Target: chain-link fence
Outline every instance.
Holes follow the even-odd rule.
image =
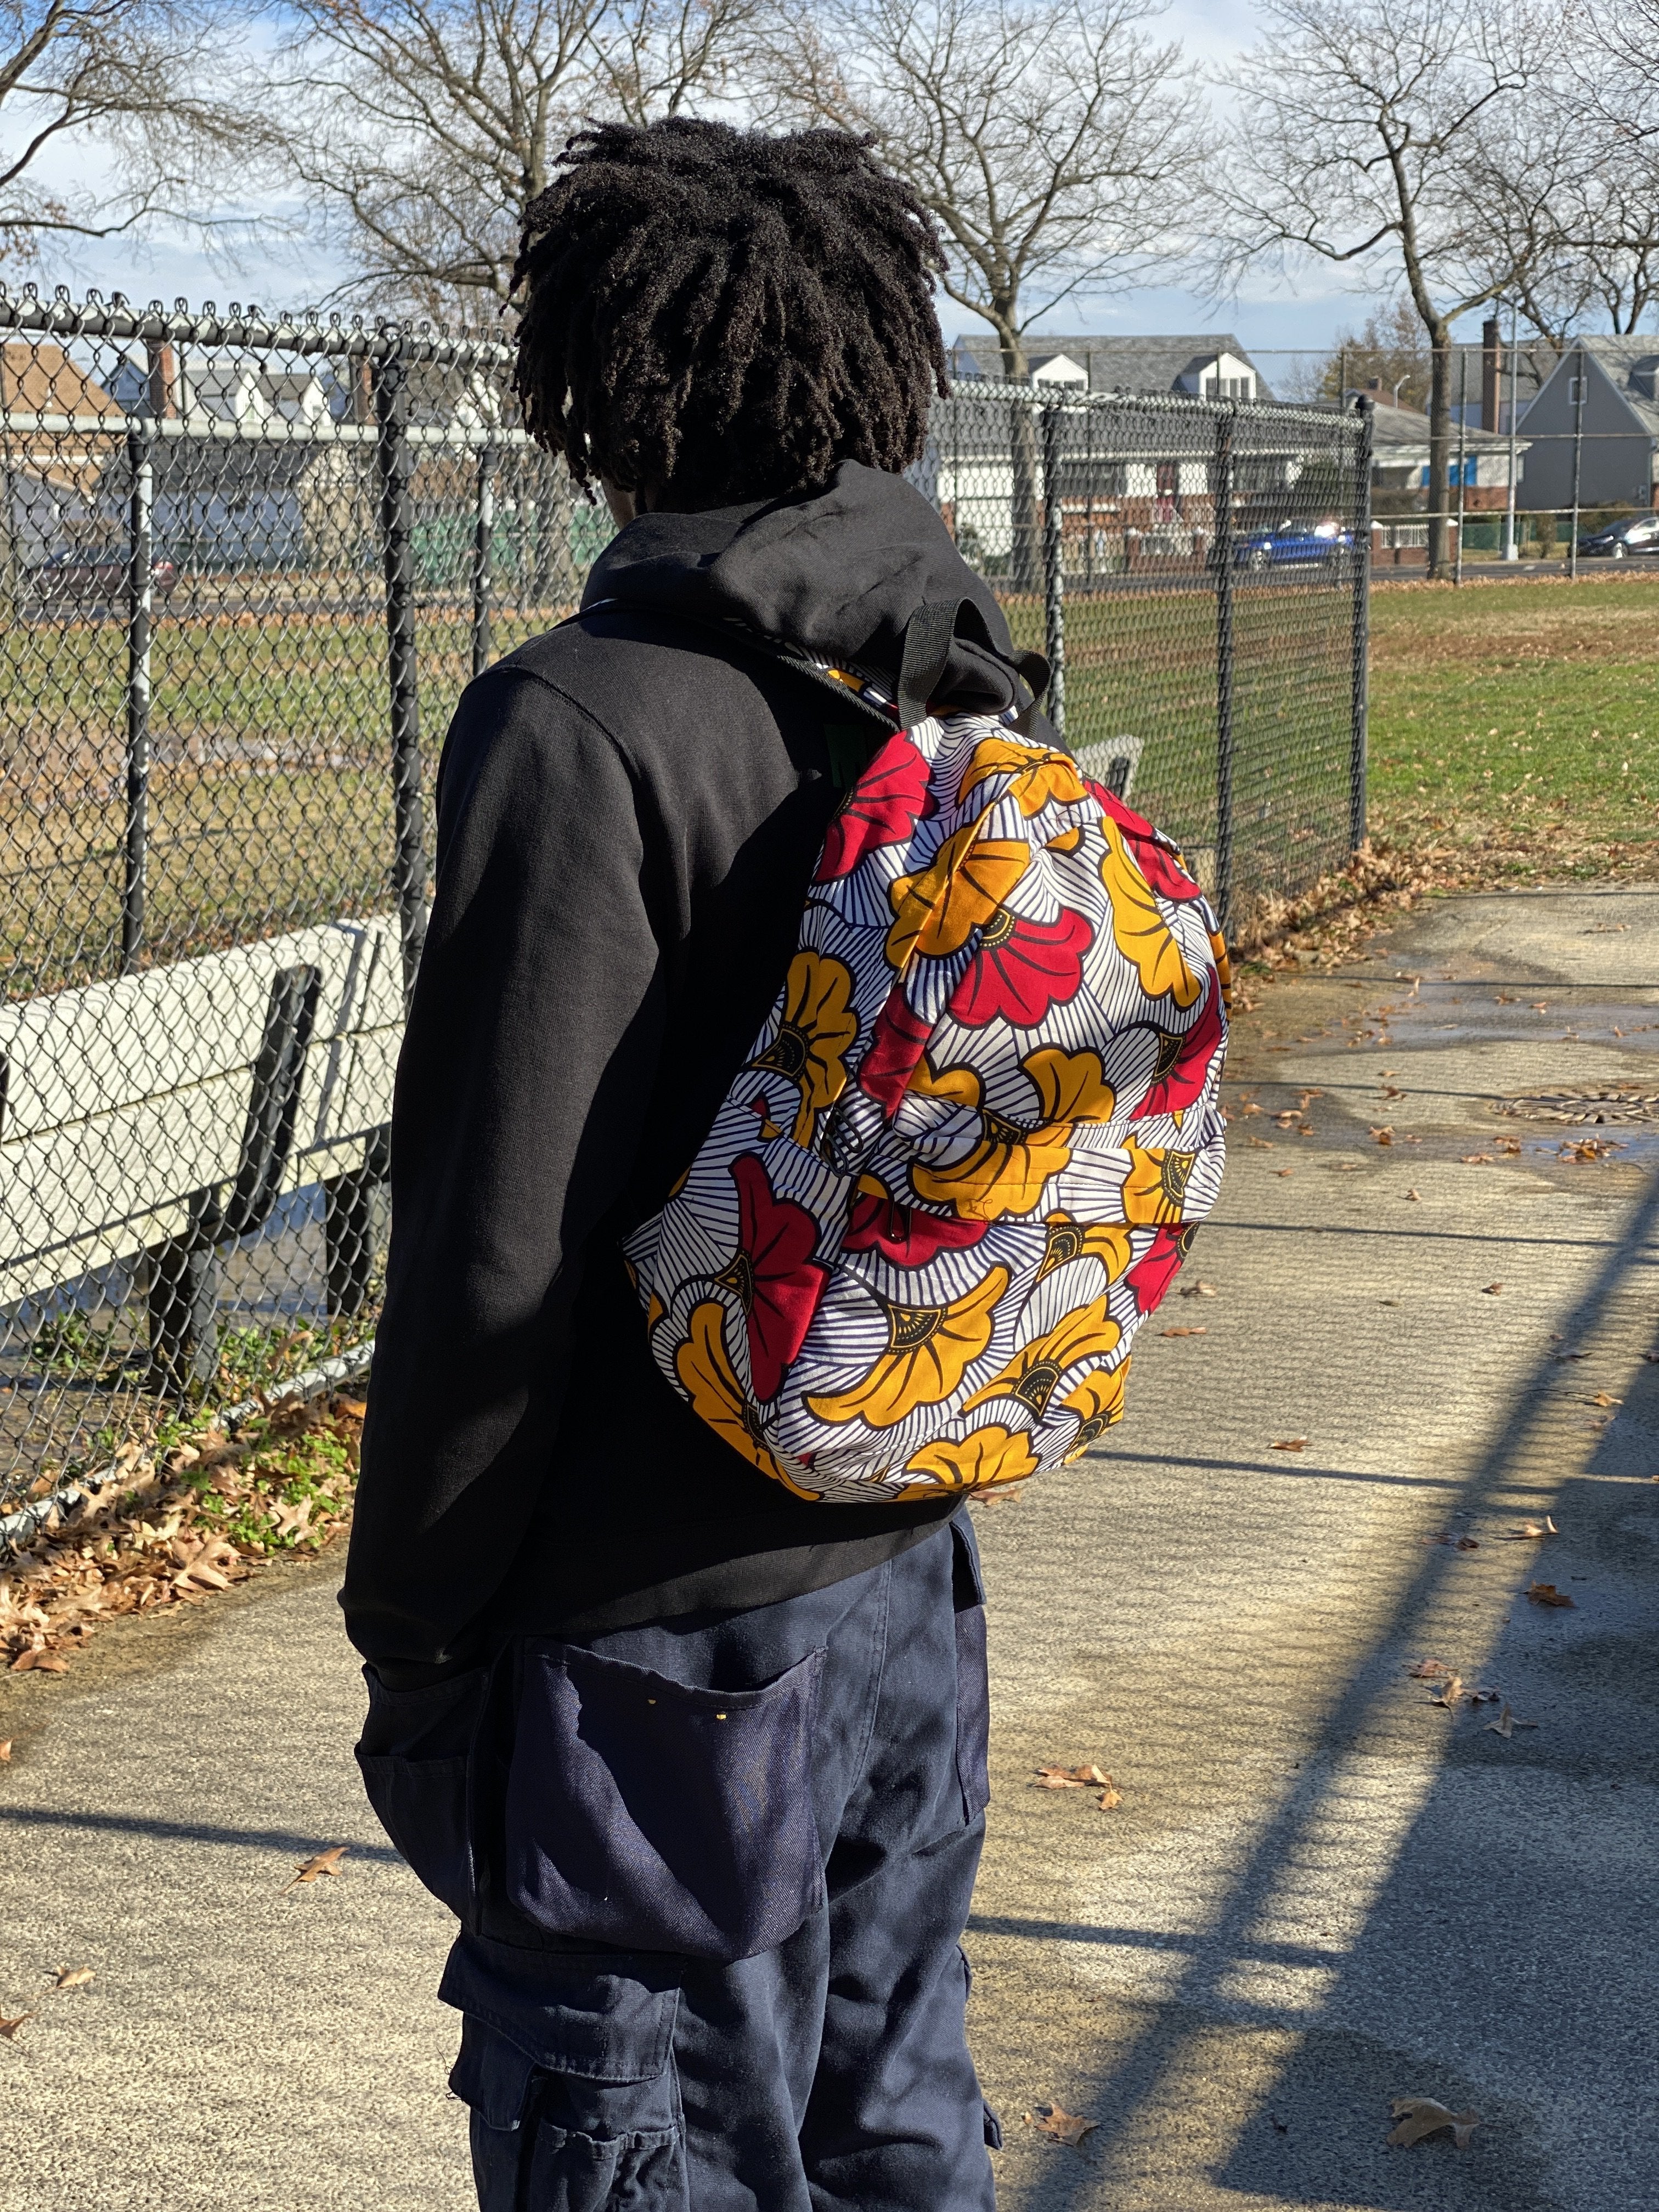
[[[74,1481],[167,1443],[174,1425],[367,1366],[383,1268],[392,1078],[428,897],[432,771],[448,712],[472,672],[570,611],[610,526],[519,425],[501,342],[395,327],[0,294],[0,594],[6,619],[0,726],[0,899],[8,977],[0,1036],[0,1541],[16,1540]],[[943,403],[916,478],[1003,600],[1019,642],[1046,647],[1054,665],[1054,716],[1093,772],[1180,836],[1223,909],[1310,882],[1363,834],[1368,417],[1328,409],[1066,396],[1003,388]]]

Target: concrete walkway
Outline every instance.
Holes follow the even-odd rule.
[[[1235,1149],[1219,1220],[1201,1235],[1185,1278],[1217,1295],[1172,1299],[1142,1341],[1127,1424],[1087,1461],[977,1515],[992,1587],[995,1805],[973,1929],[975,2050],[1007,2130],[999,2186],[1012,2212],[1635,2212],[1659,2203],[1659,2137],[1650,2124],[1659,1981],[1652,1930],[1659,1562],[1659,1121],[1603,1163],[1559,1158],[1565,1127],[1497,1115],[1494,1098],[1630,1082],[1659,1091],[1659,892],[1465,898],[1409,918],[1354,971],[1266,986],[1234,1052]],[[108,1632],[65,1680],[0,1686],[0,1735],[33,1728],[0,1776],[0,2012],[40,2012],[0,2052],[0,2208],[10,2212],[161,2206],[468,2212],[463,2117],[442,2086],[454,2028],[431,1994],[449,1923],[385,1846],[358,1796],[349,1752],[360,1698],[326,1563],[181,1624]],[[1483,2116],[1470,2148],[1384,2147],[1391,2097],[1428,2096]],[[1437,1707],[1410,1665],[1432,1657],[1502,1694],[1525,1729],[1492,1733],[1498,1704]],[[1108,1768],[1123,1803],[1028,1786],[1048,1761]],[[1042,2100],[1097,2124],[1075,2148],[1020,2123]],[[279,1893],[303,1854],[349,1843],[342,1877]],[[1571,1609],[1527,1602],[1534,1579],[1571,1595]],[[90,1984],[54,1991],[58,1966],[95,1968]],[[1273,1118],[1308,1093],[1305,1136]],[[1550,1513],[1559,1535],[1510,1540]]]

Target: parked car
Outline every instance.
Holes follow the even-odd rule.
[[[1649,514],[1621,518],[1595,531],[1581,533],[1577,548],[1580,557],[1604,557],[1620,559],[1634,556],[1659,556],[1659,514]]]
[[[129,562],[124,553],[64,550],[52,555],[30,574],[37,602],[45,606],[95,605],[114,605],[125,603],[129,587]],[[163,602],[170,597],[178,580],[177,565],[172,559],[158,555],[151,559],[150,574],[152,601]]]
[[[1258,571],[1282,566],[1334,565],[1353,544],[1352,533],[1333,519],[1310,524],[1286,520],[1271,531],[1255,532],[1236,541],[1233,556],[1235,565]]]

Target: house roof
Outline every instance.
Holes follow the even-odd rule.
[[[1221,332],[1170,336],[1034,335],[1027,342],[1027,356],[1033,368],[1063,354],[1087,370],[1090,391],[1164,393],[1180,389],[1183,379],[1194,377],[1221,353],[1231,354],[1255,374],[1259,398],[1273,397],[1262,374],[1233,333]],[[1001,381],[1004,371],[1000,344],[992,336],[959,335],[951,350],[953,373],[964,381],[978,378]]]
[[[1426,458],[1430,437],[1430,417],[1425,413],[1383,402],[1372,410],[1373,453],[1376,459],[1387,466],[1390,457],[1402,452],[1420,453]],[[1454,448],[1461,436],[1468,451],[1508,451],[1510,443],[1508,432],[1488,432],[1472,423],[1460,430],[1455,421],[1450,428]],[[1516,440],[1516,451],[1525,451],[1529,442],[1523,435]]]
[[[1650,334],[1629,336],[1599,335],[1573,340],[1565,349],[1553,374],[1572,373],[1573,356],[1582,349],[1607,374],[1644,428],[1659,439],[1659,400],[1650,395],[1659,371],[1659,336]],[[1646,389],[1637,387],[1637,373],[1644,372],[1642,381]]]
[[[9,342],[0,347],[0,407],[21,413],[119,417],[123,412],[118,401],[60,348],[47,341]]]

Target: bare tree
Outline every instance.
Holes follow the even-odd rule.
[[[235,117],[203,88],[214,46],[209,15],[191,0],[0,0],[0,258],[29,255],[45,237],[105,237],[131,230],[154,216],[183,214],[204,149],[223,143],[235,128]],[[49,157],[70,144],[85,151],[94,146],[109,160],[107,186],[54,191],[40,180]]]
[[[1142,27],[1161,11],[1156,0],[826,0],[775,30],[768,43],[765,73],[779,113],[873,135],[878,157],[908,182],[940,225],[950,258],[943,287],[951,298],[992,324],[1009,378],[1026,376],[1028,322],[1079,289],[1137,273],[1178,234],[1201,136],[1178,46],[1158,43]]]
[[[1474,218],[1468,178],[1510,131],[1529,86],[1550,58],[1553,29],[1522,0],[1395,0],[1380,9],[1370,0],[1261,0],[1262,38],[1227,76],[1237,105],[1218,195],[1222,209],[1221,274],[1233,280],[1263,261],[1347,267],[1375,282],[1381,274],[1401,284],[1422,325],[1433,360],[1430,393],[1430,573],[1444,573],[1449,547],[1445,492],[1451,455],[1451,333],[1455,321],[1517,287],[1546,227],[1516,222],[1510,252],[1493,256],[1491,228]]]
[[[755,0],[292,0],[277,19],[288,27],[276,120],[266,141],[276,163],[314,197],[320,223],[350,263],[355,289],[366,285],[390,305],[487,313],[505,300],[525,207],[545,185],[560,147],[586,114],[619,114],[638,121],[681,111],[690,98],[723,90],[735,29],[748,19]]]

